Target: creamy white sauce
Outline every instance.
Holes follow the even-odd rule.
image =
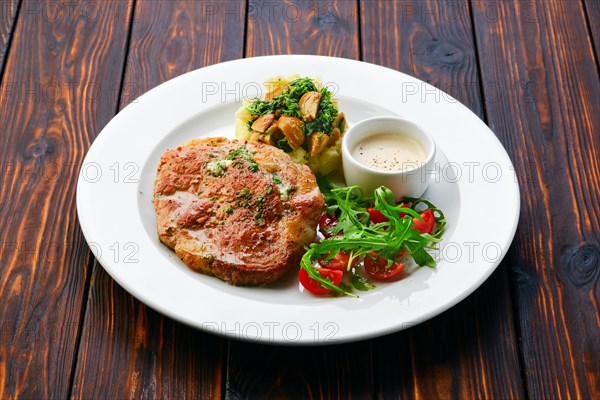
[[[390,171],[412,170],[425,161],[426,157],[425,150],[422,145],[415,140],[402,134],[393,134],[384,133],[371,136],[361,141],[353,151],[352,156],[360,163],[375,169]]]

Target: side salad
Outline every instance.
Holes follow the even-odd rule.
[[[366,195],[359,186],[337,187],[318,175],[319,186],[325,197],[326,207],[319,224],[319,229],[324,237],[320,242],[311,244],[302,258],[298,278],[305,289],[315,294],[345,295],[357,297],[353,290],[366,291],[375,287],[373,281],[392,281],[398,279],[411,259],[419,266],[436,267],[435,259],[425,250],[436,248],[432,245],[441,241],[446,222],[443,212],[427,200],[416,198],[406,198],[398,204],[394,201],[393,193],[389,188],[382,186],[375,190],[373,195]]]

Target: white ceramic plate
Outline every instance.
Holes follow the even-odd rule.
[[[252,58],[218,64],[188,73],[154,88],[126,107],[102,131],[92,145],[81,168],[77,191],[78,216],[85,237],[99,262],[118,283],[142,302],[172,318],[201,329],[239,339],[272,343],[303,344],[346,342],[374,337],[401,330],[431,318],[461,301],[487,279],[504,256],[515,234],[520,206],[518,183],[510,160],[497,138],[479,118],[452,97],[417,79],[380,66],[339,58],[296,55]],[[269,288],[233,287],[217,279],[192,272],[157,238],[152,197],[156,167],[162,152],[194,138],[209,136],[233,136],[234,114],[242,99],[261,95],[263,79],[277,75],[296,74],[320,78],[335,94],[351,125],[365,118],[382,115],[398,115],[409,118],[431,132],[438,146],[436,166],[429,189],[424,195],[445,212],[448,222],[447,231],[437,253],[438,267],[417,269],[401,281],[380,285],[374,290],[360,294],[360,298],[320,298],[301,291],[294,275]]]

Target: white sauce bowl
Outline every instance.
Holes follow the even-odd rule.
[[[367,194],[371,193],[377,188],[382,185],[391,189],[397,202],[404,197],[421,197],[427,188],[430,176],[433,172],[436,147],[432,136],[416,124],[404,118],[388,116],[369,118],[358,123],[345,132],[342,141],[342,159],[345,182],[348,186],[359,185]],[[358,161],[352,154],[361,141],[378,134],[397,134],[416,140],[423,148],[425,152],[425,162],[418,164],[414,164],[409,168],[401,170],[382,170],[373,168]]]

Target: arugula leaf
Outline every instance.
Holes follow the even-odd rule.
[[[352,284],[354,288],[360,291],[367,291],[372,289],[376,287],[376,286],[372,284],[366,279],[358,275],[354,274],[353,273],[351,280]]]

